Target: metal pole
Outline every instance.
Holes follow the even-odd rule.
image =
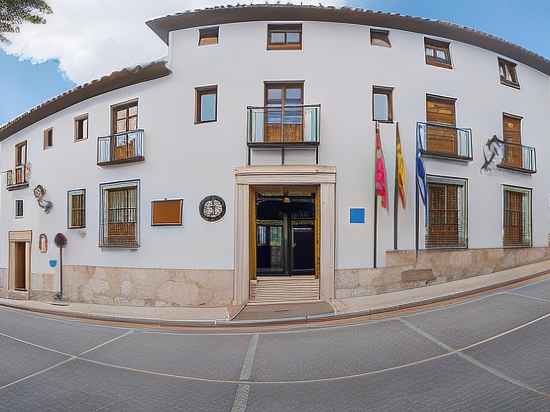
[[[377,211],[378,197],[376,194],[376,189],[375,187],[374,206],[374,232],[373,253],[373,268],[377,268],[377,221],[378,215]]]
[[[394,250],[398,250],[398,174],[397,151],[397,137],[398,123],[396,123],[396,137],[395,164],[395,168],[394,191]]]
[[[417,165],[418,159],[418,125],[417,128],[415,149],[415,244],[416,260],[418,260],[419,246],[419,200],[418,177],[418,169]]]
[[[62,252],[63,248],[61,246],[60,249],[60,300],[63,300],[63,265]]]

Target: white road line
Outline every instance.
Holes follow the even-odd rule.
[[[55,364],[51,366],[36,372],[19,379],[0,387],[0,391],[4,389],[6,389],[12,386],[25,381],[32,378],[42,374],[67,363],[76,359],[78,357],[72,356],[71,357]]]
[[[418,334],[429,340],[449,352],[455,354],[462,359],[472,364],[477,367],[482,369],[497,377],[517,386],[550,399],[550,394],[538,390],[525,383],[506,375],[498,370],[486,365],[485,364],[466,354],[461,351],[458,351],[450,346],[439,340],[433,336],[409,322],[403,319],[400,319],[402,323]]]
[[[324,382],[341,381],[374,375],[418,365],[439,359],[445,358],[450,356],[492,341],[504,336],[522,329],[537,322],[550,317],[549,313],[504,332],[467,346],[453,351],[416,361],[400,365],[377,370],[344,376],[301,380],[273,381],[230,380],[216,379],[170,374],[123,366],[94,360],[69,354],[29,342],[4,334],[0,335],[10,338],[19,342],[61,354],[86,362],[98,365],[126,371],[138,373],[184,380],[215,383],[240,384],[256,385],[275,384],[290,384],[303,383],[301,384]],[[402,323],[407,321],[400,319]]]
[[[531,296],[515,292],[507,292],[507,294],[521,297],[538,301],[548,303],[550,303],[550,299],[548,299],[536,297]]]
[[[515,286],[514,290],[517,290],[529,287],[530,286],[537,285],[546,282],[550,282],[550,278],[548,278],[548,274],[546,275],[542,275],[546,277],[545,279],[534,281],[526,284],[522,286],[516,287]]]
[[[257,333],[250,338],[248,349],[244,359],[240,375],[240,380],[245,381],[249,380],[252,373],[252,369],[254,360],[259,338]],[[250,391],[250,384],[239,384],[237,388],[234,401],[231,412],[245,412],[247,407],[248,399]]]
[[[135,331],[131,330],[130,330],[125,333],[111,339],[85,351],[78,354],[79,357],[89,353],[97,349],[116,341],[129,335],[133,333]]]

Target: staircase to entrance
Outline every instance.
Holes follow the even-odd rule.
[[[292,302],[305,301],[316,301],[320,299],[319,292],[319,279],[315,276],[262,276],[257,279],[250,282],[250,303],[257,303]]]

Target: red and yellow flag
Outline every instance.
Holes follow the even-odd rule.
[[[403,208],[406,208],[406,169],[401,143],[399,131],[399,123],[396,126],[396,183]]]
[[[388,205],[388,200],[387,185],[385,165],[380,136],[380,132],[378,123],[376,123],[376,148],[375,171],[375,183],[376,197],[380,196],[382,199],[381,207],[387,209]]]

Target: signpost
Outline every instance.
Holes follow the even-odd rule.
[[[63,253],[62,252],[67,243],[67,239],[65,235],[61,233],[59,233],[55,236],[54,241],[55,245],[59,248],[60,255],[59,262],[60,284],[60,290],[56,295],[56,299],[58,305],[63,301],[63,264],[62,257]]]

